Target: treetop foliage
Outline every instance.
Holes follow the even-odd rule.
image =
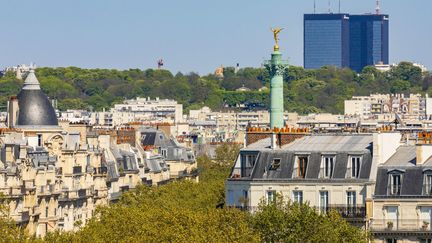
[[[124,70],[104,69],[83,69],[75,67],[49,68],[45,67],[36,69],[37,76],[41,83],[42,90],[51,98],[58,99],[59,109],[88,109],[99,110],[135,97],[167,98],[176,100],[184,105],[186,111],[206,106],[218,110],[227,107],[237,107],[242,104],[257,104],[264,109],[269,107],[269,90],[258,91],[263,87],[269,87],[270,78],[268,72],[263,68],[243,68],[237,71],[232,67],[224,68],[224,78],[219,78],[212,74],[201,76],[193,72],[186,74],[178,73],[174,75],[167,70],[159,69],[149,69],[145,70],[135,69]],[[306,70],[301,67],[290,66],[284,74],[284,103],[286,111],[302,113],[320,112],[343,113],[343,101],[350,98],[354,95],[368,95],[372,93],[427,93],[432,95],[431,85],[432,81],[430,73],[422,73],[421,69],[408,62],[403,62],[386,72],[380,72],[374,67],[366,67],[359,75],[347,68],[324,67],[314,70]],[[5,105],[9,96],[18,94],[23,82],[16,79],[13,73],[9,73],[0,79],[0,108]],[[252,91],[235,91],[241,87],[247,87]]]

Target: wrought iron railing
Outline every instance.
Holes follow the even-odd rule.
[[[431,223],[431,219],[398,219],[373,219],[370,225],[370,229],[372,232],[391,231],[397,231],[404,232],[402,231],[428,232],[432,232]]]

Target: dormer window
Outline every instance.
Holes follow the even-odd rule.
[[[351,156],[348,162],[348,166],[347,175],[348,178],[358,178],[360,177],[361,161],[361,156]]]
[[[390,188],[389,194],[392,195],[400,195],[401,190],[402,178],[402,173],[395,172],[397,173],[392,173],[391,172],[389,180],[390,184],[389,190]]]
[[[424,179],[423,194],[426,195],[432,195],[432,171],[428,171],[424,173]]]
[[[321,177],[324,178],[332,178],[334,169],[335,161],[335,157],[333,156],[323,156],[322,160],[321,171]]]
[[[274,158],[269,168],[269,170],[278,170],[276,169],[280,168],[281,160],[280,158]]]
[[[296,162],[294,164],[293,177],[296,178],[305,178],[308,164],[308,156],[297,156]]]

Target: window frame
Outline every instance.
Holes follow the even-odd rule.
[[[346,171],[349,173],[348,176],[350,178],[356,179],[360,178],[362,164],[363,162],[363,156],[359,155],[350,155],[349,158],[348,162],[348,166],[349,170]],[[353,170],[355,169],[353,165],[354,165],[354,159],[355,159],[358,165],[358,166],[357,170]],[[355,172],[357,173],[354,173]]]
[[[397,172],[393,171],[388,173],[389,175],[389,187],[388,195],[393,196],[399,196],[401,193],[401,189],[403,181],[403,173],[398,171]],[[398,182],[398,183],[399,184],[395,183],[395,178],[396,178],[399,177]],[[395,187],[396,186],[398,187]]]
[[[424,176],[423,183],[423,195],[432,195],[432,170],[427,170],[423,172],[423,178]]]
[[[300,154],[295,156],[295,167],[293,171],[294,178],[299,178],[304,179],[306,178],[307,170],[309,162],[309,155]],[[301,168],[304,167],[305,167],[303,173],[301,169]],[[302,162],[306,165],[302,166],[300,165],[302,165],[301,161]]]
[[[321,178],[325,178],[329,179],[333,177],[336,160],[336,156],[334,155],[324,155],[322,156],[321,167],[322,171],[321,176]]]
[[[348,190],[350,191],[346,191],[346,204],[348,208],[351,208],[356,207],[357,203],[357,195],[356,191],[352,190]],[[352,203],[351,204],[348,202],[352,201]]]
[[[319,205],[320,213],[327,213],[329,206],[329,191],[325,190],[321,190],[323,191],[319,191]],[[324,196],[326,205],[322,205],[322,197]]]
[[[267,190],[266,193],[267,202],[268,204],[275,203],[276,199],[276,190]]]
[[[271,171],[280,171],[281,169],[281,160],[282,162],[281,158],[273,158],[268,170]],[[277,163],[275,162],[278,161]]]
[[[293,202],[301,204],[303,204],[303,191],[301,190],[293,190],[292,193]]]

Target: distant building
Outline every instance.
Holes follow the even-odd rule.
[[[325,66],[348,67],[360,73],[365,66],[374,65],[380,63],[385,65],[389,63],[389,16],[381,14],[349,15],[351,14],[328,14],[304,14],[304,68],[309,69],[316,69]]]
[[[317,69],[324,66],[349,67],[349,31],[350,27],[349,22],[349,14],[304,14],[304,68],[309,69]]]
[[[6,67],[4,71],[4,73],[7,72],[12,72],[16,73],[16,78],[21,80],[27,75],[30,70],[32,70],[36,69],[36,65],[32,63],[29,65],[23,64],[15,66],[10,67]]]
[[[403,119],[418,120],[430,120],[432,115],[432,99],[427,96],[423,97],[419,94],[410,94],[408,97],[403,94],[373,94],[369,96],[353,96],[351,100],[345,100],[345,116],[356,116],[365,119],[371,119],[379,115],[388,114],[396,114]]]
[[[373,65],[378,63],[389,64],[389,16],[380,14],[367,14],[363,15],[350,15],[350,41],[349,45],[350,53],[350,68],[360,73],[364,67]]]
[[[117,104],[107,112],[95,112],[91,114],[90,120],[90,124],[110,127],[133,122],[161,122],[178,123],[183,121],[183,105],[174,100],[162,99],[157,98],[153,100],[149,98],[143,98],[137,97],[136,99],[126,100],[121,104]]]

